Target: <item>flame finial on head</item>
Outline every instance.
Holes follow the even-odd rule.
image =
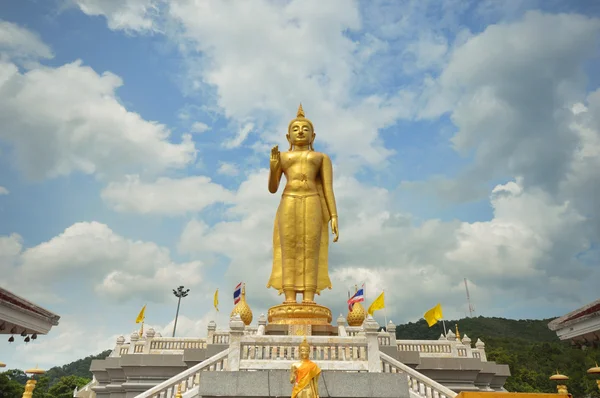
[[[299,346],[300,349],[305,348],[310,349],[310,346],[307,341],[306,336],[304,336],[304,338],[300,345]]]
[[[305,118],[305,114],[303,108],[302,109],[302,105],[300,102],[299,107],[297,113],[297,118]]]

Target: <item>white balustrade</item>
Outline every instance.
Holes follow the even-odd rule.
[[[229,348],[198,364],[163,382],[143,393],[136,396],[135,398],[174,398],[177,392],[178,386],[181,386],[181,392],[184,393],[199,385],[200,379],[200,373],[204,371],[224,371],[227,367],[227,357],[229,353]]]
[[[240,343],[240,352],[239,370],[288,369],[294,361],[299,360],[299,345],[304,337],[296,336],[254,336],[242,336]],[[306,338],[311,348],[310,359],[316,362],[323,370],[331,370],[336,369],[343,370],[368,371],[368,345],[365,337],[339,337],[314,336]]]
[[[453,398],[457,396],[455,392],[404,364],[398,361],[386,354],[380,353],[382,372],[387,373],[402,373],[406,375],[409,388],[412,394],[422,398]]]

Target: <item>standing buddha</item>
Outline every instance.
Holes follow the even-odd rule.
[[[314,151],[313,144],[316,136],[312,122],[306,118],[301,104],[296,117],[289,124],[286,137],[289,143],[289,151],[280,152],[277,145],[271,149],[268,188],[273,195],[278,190],[282,175],[286,176],[286,184],[275,216],[273,238],[273,260],[272,271],[267,287],[272,287],[285,295],[284,305],[296,303],[297,294],[302,293],[302,304],[314,304],[314,296],[324,289],[332,287],[328,272],[329,222],[334,236],[334,243],[339,239],[337,208],[333,188],[333,171],[331,159],[326,154]]]

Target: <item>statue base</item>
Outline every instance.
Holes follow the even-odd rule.
[[[269,324],[280,325],[305,325],[309,326],[314,325],[330,325],[332,320],[332,313],[328,308],[317,304],[295,303],[286,304],[284,303],[270,308],[268,311],[268,320]]]

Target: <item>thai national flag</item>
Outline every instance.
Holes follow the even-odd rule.
[[[365,285],[363,284],[361,288],[351,297],[348,300],[348,305],[349,311],[352,311],[352,308],[355,303],[359,302],[363,302],[365,301],[364,292]]]
[[[233,296],[234,300],[234,305],[238,303],[239,302],[241,298],[242,282],[240,282],[235,288]]]

